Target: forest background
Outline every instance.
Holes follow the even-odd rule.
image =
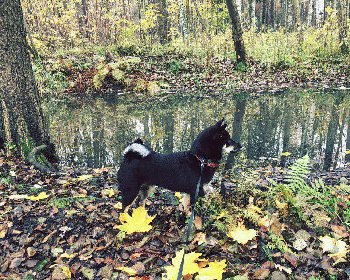
[[[314,0],[272,0],[212,1],[168,0],[154,1],[70,0],[60,1],[22,0],[30,44],[35,57],[43,60],[36,60],[35,67],[38,82],[49,87],[41,90],[47,92],[99,90],[105,86],[105,79],[108,75],[123,88],[143,92],[156,92],[165,85],[163,77],[152,77],[144,73],[138,73],[137,78],[126,75],[125,70],[155,67],[164,71],[179,74],[184,71],[204,72],[213,79],[213,84],[220,84],[227,88],[235,88],[259,90],[272,90],[291,86],[316,85],[323,82],[323,87],[329,87],[331,83],[337,81],[339,86],[345,86],[349,67],[349,0],[326,1]],[[146,63],[146,67],[134,67],[139,61],[129,61],[124,68],[117,65],[119,56],[136,56]],[[241,47],[246,54],[243,63],[236,59],[234,39],[243,41]],[[228,82],[224,77],[216,78],[227,68],[240,71]],[[198,76],[199,82],[191,82],[209,87],[208,80]],[[234,10],[230,18],[239,20],[231,25],[229,12],[230,2]],[[182,84],[186,84],[186,78],[181,77]],[[187,62],[189,57],[193,64]],[[150,83],[156,79],[158,83]]]

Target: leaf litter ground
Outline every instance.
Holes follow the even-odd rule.
[[[150,216],[157,215],[152,222],[152,228],[149,232],[128,234],[121,232],[116,226],[121,224],[119,217],[121,213],[116,178],[116,170],[112,168],[88,169],[83,170],[63,168],[60,173],[42,174],[18,158],[1,156],[0,161],[0,279],[161,279],[177,252],[184,247],[182,241],[185,233],[187,217],[184,211],[180,210],[178,198],[166,191],[157,191],[146,207]],[[277,208],[267,208],[265,187],[267,174],[282,182],[284,173],[283,169],[266,166],[255,170],[255,178],[247,183],[251,189],[242,193],[239,186],[244,177],[224,177],[223,184],[226,194],[224,198],[215,197],[201,202],[197,213],[196,228],[193,230],[188,252],[202,253],[199,265],[205,266],[210,262],[225,260],[227,264],[223,279],[292,279],[329,279],[330,275],[338,277],[332,279],[346,279],[350,276],[349,261],[349,229],[335,219],[326,219],[322,227],[313,228],[303,222],[281,202]],[[229,224],[236,220],[235,226],[243,225],[244,230],[254,232],[253,236],[243,242],[234,240],[226,234],[224,224]],[[323,174],[324,180],[349,180],[349,169],[342,172]],[[268,209],[270,215],[266,219],[264,209]],[[184,279],[194,279],[194,275],[187,275]],[[339,252],[338,246],[344,246],[343,251]],[[339,207],[349,207],[344,200],[344,205]],[[236,209],[244,209],[241,213]],[[247,172],[241,169],[242,174]],[[219,184],[214,182],[214,187]]]

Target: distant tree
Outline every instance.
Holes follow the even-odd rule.
[[[349,51],[349,47],[347,43],[347,19],[348,21],[347,12],[347,7],[349,7],[349,0],[338,0],[337,3],[337,14],[339,30],[339,39],[341,51],[343,54],[347,54]]]
[[[169,14],[167,8],[167,1],[165,0],[160,0],[159,3],[159,11],[160,15],[158,17],[158,30],[159,40],[161,44],[163,44],[168,43],[169,39],[168,35],[169,31]]]
[[[232,0],[226,0],[226,3],[231,21],[232,27],[232,36],[234,43],[236,55],[237,63],[241,62],[245,64],[246,62],[246,54],[243,37],[243,31],[237,6],[236,2]]]
[[[54,147],[50,141],[47,123],[45,122],[41,106],[41,101],[35,81],[30,59],[29,48],[26,38],[26,33],[24,27],[23,15],[20,0],[1,0],[0,3],[0,135],[5,146],[10,150],[10,147],[16,147],[17,152],[21,155],[24,156],[36,146],[45,145],[44,154],[47,159],[51,162],[56,161]]]

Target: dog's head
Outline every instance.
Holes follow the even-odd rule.
[[[193,143],[191,149],[191,151],[200,155],[206,158],[210,158],[215,160],[220,159],[222,154],[222,150],[224,149],[229,152],[234,153],[239,151],[242,147],[240,143],[236,143],[235,141],[231,139],[230,134],[226,131],[227,124],[224,124],[224,118],[213,125],[209,127],[201,132]]]

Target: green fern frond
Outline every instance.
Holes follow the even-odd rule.
[[[309,175],[311,170],[310,167],[310,159],[308,155],[305,156],[297,160],[296,161],[290,168],[289,172],[286,176],[286,181],[288,186],[294,193],[301,190],[306,189],[310,188],[309,187],[305,181],[305,180],[308,176]]]

